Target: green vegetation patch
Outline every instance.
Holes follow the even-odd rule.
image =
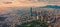
[[[49,26],[45,23],[40,21],[31,21],[33,22],[24,23],[23,22],[22,27],[47,27]]]

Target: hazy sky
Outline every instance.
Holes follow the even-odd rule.
[[[51,5],[60,5],[60,0],[0,0],[0,7],[10,7],[21,6],[40,6]]]

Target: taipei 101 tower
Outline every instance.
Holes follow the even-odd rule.
[[[30,15],[32,18],[32,6],[30,9]]]

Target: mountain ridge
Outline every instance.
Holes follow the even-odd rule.
[[[48,5],[40,7],[43,8],[51,8],[56,9],[60,9],[60,6],[56,5]]]

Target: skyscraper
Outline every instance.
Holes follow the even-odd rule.
[[[30,16],[32,16],[32,6],[30,9]]]

